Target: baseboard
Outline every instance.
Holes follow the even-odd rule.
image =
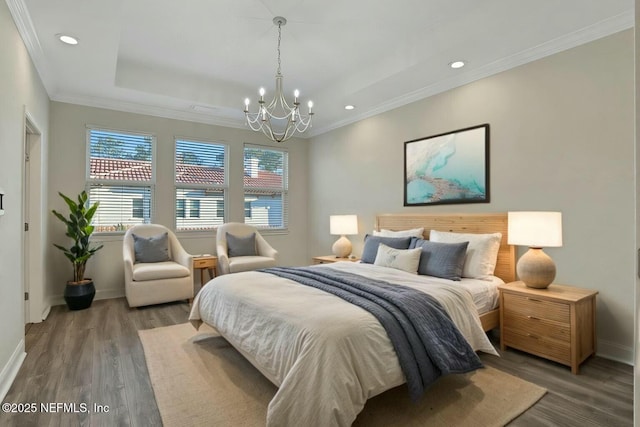
[[[0,402],[3,402],[10,388],[13,383],[26,356],[25,347],[25,339],[21,339],[9,360],[0,373]]]
[[[51,309],[51,305],[47,305],[43,311],[41,316],[43,321],[46,320],[49,314]]]
[[[633,366],[634,364],[634,352],[631,347],[625,346],[612,342],[605,340],[600,339],[597,343],[597,350],[596,354],[601,357],[612,360],[627,364]]]
[[[95,295],[94,300],[110,299],[117,298],[125,297],[124,288],[120,289],[97,290]],[[51,306],[62,305],[66,305],[63,294],[51,297],[50,302]]]

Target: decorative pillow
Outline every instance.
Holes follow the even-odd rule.
[[[134,241],[135,263],[152,263],[169,261],[170,259],[168,251],[168,232],[165,232],[158,235],[147,238],[133,234],[132,235]]]
[[[494,272],[501,240],[502,236],[501,233],[483,234],[443,232],[435,230],[431,230],[430,235],[430,241],[434,242],[453,243],[468,242],[466,257],[463,268],[462,277],[474,278],[484,280],[490,280]]]
[[[256,247],[255,232],[249,235],[240,237],[227,233],[226,234],[228,257],[249,256],[253,256],[257,255]]]
[[[366,235],[365,237],[364,246],[361,258],[361,262],[370,264],[374,263],[377,253],[379,244],[382,243],[392,248],[399,249],[408,249],[411,241],[411,237],[387,237]]]
[[[443,278],[456,281],[460,281],[462,276],[463,267],[467,250],[468,242],[454,243],[446,243],[434,242],[426,240],[418,239],[413,247],[422,249],[418,270],[418,274]]]
[[[384,229],[377,231],[373,231],[373,236],[392,237],[412,237],[423,238],[424,228],[414,228],[416,229],[403,230],[399,231],[395,231]]]
[[[416,274],[420,260],[422,250],[421,248],[401,250],[392,248],[380,242],[374,264],[380,266],[394,268]]]

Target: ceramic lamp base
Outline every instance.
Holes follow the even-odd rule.
[[[524,282],[526,286],[533,288],[547,288],[550,283],[554,280],[556,273],[556,266],[552,259],[540,248],[530,248],[518,261],[516,268],[519,279]]]
[[[352,250],[352,245],[350,241],[343,234],[332,246],[332,251],[335,256],[339,258],[344,258],[350,255]]]

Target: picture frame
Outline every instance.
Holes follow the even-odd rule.
[[[490,203],[489,180],[489,157],[490,127],[488,123],[408,141],[404,142],[404,206],[418,206],[448,204]]]

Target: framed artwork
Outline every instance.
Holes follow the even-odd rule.
[[[489,193],[489,123],[405,142],[404,161],[404,206],[419,206],[441,204],[486,203],[490,202]]]

